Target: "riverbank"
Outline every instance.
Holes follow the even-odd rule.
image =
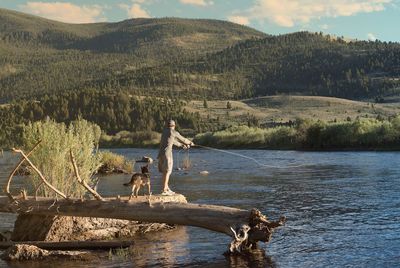
[[[359,119],[355,121],[341,122],[327,122],[307,120],[300,120],[294,123],[290,126],[280,126],[272,128],[266,128],[242,126],[236,126],[220,131],[200,134],[195,137],[194,142],[200,145],[219,148],[242,149],[272,149],[295,150],[320,151],[351,151],[400,150],[400,116],[386,120],[368,119]]]

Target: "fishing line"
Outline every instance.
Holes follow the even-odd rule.
[[[298,167],[307,166],[304,164],[296,165],[292,165],[281,167],[283,166],[277,166],[264,164],[252,157],[247,156],[242,154],[229,151],[215,148],[201,145],[196,144],[195,146],[210,150],[212,150],[224,153],[233,155],[244,158],[248,159],[254,162],[260,166],[272,168],[287,168]]]
[[[180,149],[177,154],[177,162],[176,160],[177,164],[177,168],[175,169],[180,170],[180,163],[179,165],[180,161],[180,154],[183,149]]]
[[[185,160],[182,160],[182,166],[183,166],[181,169],[180,164],[180,155],[182,151],[185,151],[187,156],[187,158],[190,162],[190,159],[189,148],[187,149],[180,149],[177,154],[176,160],[177,164],[177,168],[175,169],[180,170],[185,169],[183,161]],[[183,156],[182,159],[184,159]]]

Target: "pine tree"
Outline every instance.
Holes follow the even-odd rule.
[[[203,103],[203,107],[206,108],[208,108],[208,104],[206,99],[204,99]]]

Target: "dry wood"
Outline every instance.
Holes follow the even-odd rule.
[[[21,244],[32,245],[36,246],[42,249],[51,250],[69,250],[88,249],[88,250],[105,249],[106,250],[114,248],[125,248],[134,245],[134,241],[69,241],[55,242],[33,241],[28,241],[20,242],[9,241],[5,242],[0,242],[0,249],[6,249],[17,244]]]
[[[57,194],[66,199],[67,199],[67,196],[63,193],[50,184],[45,178],[41,172],[30,160],[25,154],[22,150],[13,148],[13,151],[21,154],[22,156],[35,171],[39,176],[45,185],[46,185]]]
[[[183,195],[167,196],[154,195],[149,198],[139,198],[134,201],[107,199],[103,201],[93,200],[70,199],[64,200],[54,200],[50,198],[40,198],[36,201],[32,196],[25,200],[18,200],[18,202],[9,202],[8,197],[0,197],[0,212],[8,212],[28,214],[49,215],[109,218],[140,221],[145,222],[152,222],[192,226],[199,227],[233,236],[232,228],[237,229],[244,225],[249,225],[250,229],[248,237],[244,242],[246,247],[253,247],[258,241],[269,242],[274,228],[284,224],[285,220],[283,217],[278,221],[270,221],[256,209],[250,210],[246,210],[221,206],[187,203]]]
[[[72,150],[70,150],[70,154],[71,160],[76,177],[79,183],[90,193],[98,200],[102,201],[104,200],[101,196],[100,194],[99,194],[93,189],[80,177],[78,169]]]
[[[18,162],[16,166],[10,174],[8,178],[7,183],[4,190],[7,195],[10,199],[10,200],[14,201],[14,199],[10,192],[10,187],[12,179],[16,172],[18,170],[25,160],[24,156],[23,158],[22,156],[19,162]],[[38,146],[42,141],[41,140],[37,142],[32,149],[28,152],[26,156],[29,157],[29,156]]]

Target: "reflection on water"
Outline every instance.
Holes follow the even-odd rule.
[[[386,152],[329,152],[325,153],[280,151],[242,150],[236,151],[255,158],[265,164],[282,168],[259,167],[254,163],[231,155],[203,150],[192,150],[190,154],[193,166],[190,171],[175,171],[171,178],[171,189],[184,194],[191,202],[232,206],[249,209],[255,207],[260,208],[265,214],[274,219],[283,214],[288,218],[287,226],[277,230],[270,245],[263,245],[266,255],[262,251],[247,259],[240,257],[225,257],[221,254],[226,251],[230,238],[224,235],[192,227],[182,227],[171,232],[151,234],[138,238],[132,253],[132,258],[126,260],[118,259],[110,260],[106,258],[99,263],[57,263],[61,267],[220,267],[330,267],[354,266],[359,267],[396,267],[400,262],[400,168],[398,160],[400,153]],[[107,195],[128,195],[129,189],[123,187],[122,183],[127,180],[127,175],[104,176],[99,183],[99,191]],[[132,149],[114,150],[132,159],[147,155],[156,158],[156,150]],[[2,186],[14,160],[7,155],[0,162],[0,186]],[[151,167],[153,192],[161,191],[160,178],[155,166]],[[3,213],[0,229],[9,228],[14,218]],[[14,192],[24,184],[24,178],[16,178]],[[210,171],[210,175],[204,177],[198,173],[204,170]]]

